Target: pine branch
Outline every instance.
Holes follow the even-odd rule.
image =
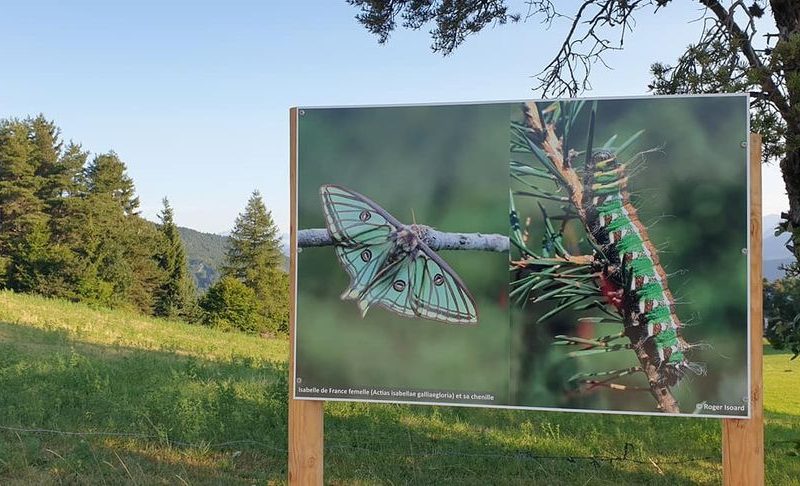
[[[556,124],[543,122],[536,103],[529,102],[523,105],[525,124],[533,136],[529,139],[529,147],[534,155],[550,173],[558,178],[566,190],[578,216],[585,224],[587,216],[584,200],[583,185],[581,178],[564,154],[563,140],[556,132]],[[607,347],[600,347],[593,345],[586,349],[569,353],[574,356],[615,351],[621,349],[630,349],[634,351],[640,364],[640,368],[647,378],[650,392],[656,401],[660,410],[666,413],[679,413],[678,403],[668,386],[661,384],[658,367],[642,346],[638,338],[628,335],[631,344],[623,345],[611,345]],[[632,327],[633,314],[622,316],[625,330]],[[593,145],[593,128],[590,128],[586,154],[590,156]],[[591,119],[590,127],[594,127],[595,107],[593,107],[590,115]],[[605,305],[600,303],[599,308],[605,310]]]
[[[432,249],[436,251],[445,250],[463,250],[505,252],[509,252],[509,239],[507,235],[472,233],[458,233],[442,232],[426,226],[418,225],[413,225],[421,240]],[[299,248],[330,246],[334,245],[334,241],[327,229],[305,229],[297,231],[297,244]]]

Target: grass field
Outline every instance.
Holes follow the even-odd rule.
[[[287,342],[233,334],[116,311],[94,310],[82,305],[0,292],[0,484],[282,484],[286,478]],[[331,403],[326,406],[326,479],[333,484],[433,484],[458,481],[464,484],[716,484],[720,482],[720,426],[718,420],[552,413],[436,407]],[[800,361],[765,347],[765,388],[767,473],[770,484],[800,484]],[[626,460],[604,460],[622,456],[627,447]]]

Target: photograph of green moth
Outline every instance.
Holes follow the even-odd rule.
[[[465,285],[450,267],[422,239],[424,228],[415,224],[405,226],[369,198],[343,187],[334,185],[322,185],[320,189],[327,229],[332,238],[335,252],[340,262],[351,278],[351,283],[341,297],[344,300],[356,300],[363,318],[371,304],[378,304],[400,315],[453,323],[477,323],[478,317],[474,301]]]
[[[318,246],[298,245],[296,291],[296,396],[317,398],[462,403],[492,405],[509,403],[510,333],[508,306],[508,251],[434,250],[432,233],[493,234],[508,237],[508,105],[478,104],[472,105],[335,108],[301,108],[297,120],[297,236],[319,234]],[[466,393],[476,398],[455,398]]]
[[[298,110],[296,181],[298,244],[296,280],[295,398],[376,401],[624,413],[748,417],[748,271],[747,96],[729,95],[355,108],[305,108]]]

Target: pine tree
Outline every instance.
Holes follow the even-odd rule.
[[[259,191],[255,190],[251,195],[244,211],[236,218],[234,228],[230,235],[229,242],[229,247],[226,253],[227,260],[223,270],[223,274],[235,277],[251,288],[257,289],[259,281],[259,275],[268,269],[277,268],[280,263],[280,243],[277,227],[272,219],[271,213],[266,209]]]
[[[280,243],[278,229],[273,220],[271,214],[266,208],[259,192],[255,190],[252,194],[243,213],[237,217],[229,242],[223,274],[237,279],[254,291],[259,303],[259,314],[264,321],[262,328],[283,329],[288,321],[288,305],[283,304],[288,301],[288,281],[282,277]]]
[[[88,185],[89,194],[107,196],[120,205],[126,215],[136,214],[139,204],[139,200],[136,196],[133,180],[126,173],[126,166],[114,151],[96,156],[84,172]]]
[[[50,220],[50,248],[51,258],[58,263],[54,273],[49,276],[46,285],[40,285],[39,292],[48,295],[75,300],[79,300],[78,288],[85,270],[84,262],[78,257],[85,250],[80,247],[81,235],[85,230],[87,214],[85,211],[87,190],[83,176],[83,170],[89,154],[81,149],[80,145],[70,142],[63,149],[57,163],[47,175],[41,192]]]
[[[88,154],[75,143],[61,144],[59,127],[41,115],[34,118],[0,120],[0,286],[23,292],[33,292],[75,300],[84,300],[107,306],[127,305],[149,314],[153,311],[158,291],[167,279],[158,262],[164,248],[164,238],[155,225],[143,219],[136,213],[139,203],[132,180],[126,173],[125,165],[114,152],[98,155],[84,168]]]
[[[114,152],[95,156],[84,172],[83,181],[86,192],[77,206],[80,225],[73,228],[78,236],[75,248],[82,262],[79,292],[81,298],[105,306],[131,305],[140,311],[148,314],[152,313],[157,290],[164,281],[164,274],[158,265],[157,259],[161,246],[161,236],[154,224],[140,218],[136,212],[139,203],[135,193],[133,182],[126,172],[126,166]]]
[[[59,180],[62,170],[60,164],[62,152],[62,144],[60,140],[60,129],[41,114],[34,118],[26,120],[29,126],[32,151],[30,155],[36,176],[40,178],[40,183],[36,194],[42,202],[49,206],[52,201],[61,195],[61,185]]]
[[[126,264],[131,272],[132,277],[126,290],[121,296],[125,303],[133,306],[140,312],[151,315],[154,313],[159,290],[167,279],[167,275],[159,265],[159,257],[163,247],[163,237],[158,230],[157,225],[136,215],[128,215],[124,220],[124,226],[121,231],[122,237],[127,243],[123,245]]]
[[[36,117],[26,119],[31,147],[30,162],[34,169],[37,188],[36,194],[45,217],[39,217],[32,225],[28,234],[17,250],[18,259],[16,287],[20,290],[34,292],[55,297],[76,298],[75,260],[73,252],[65,242],[67,238],[62,231],[66,214],[67,199],[74,194],[74,185],[85,163],[86,154],[71,142],[65,151],[60,136],[60,129],[41,114]]]
[[[163,237],[162,248],[158,258],[160,268],[164,271],[166,279],[159,288],[156,297],[154,311],[156,315],[172,318],[185,315],[190,309],[195,291],[193,281],[189,273],[186,258],[186,254],[180,234],[174,220],[174,213],[166,196],[163,200],[163,208],[159,216],[161,224],[160,231]]]
[[[42,242],[49,238],[47,231],[47,216],[44,212],[44,206],[37,194],[42,184],[41,178],[37,174],[37,166],[35,158],[36,149],[33,139],[30,121],[12,119],[0,121],[0,273],[4,285],[15,290],[27,291],[33,279],[29,273],[33,263],[26,259],[35,255],[37,259],[44,257],[41,250]],[[37,247],[36,251],[22,252],[29,247]]]

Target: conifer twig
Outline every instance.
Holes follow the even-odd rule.
[[[584,189],[582,179],[572,164],[574,154],[564,153],[563,136],[558,135],[556,123],[545,121],[535,102],[523,103],[524,123],[519,126],[526,133],[514,140],[518,151],[530,153],[544,168],[533,167],[538,171],[544,170],[557,179],[559,190],[563,189],[566,193],[562,198],[570,201],[579,220],[587,221],[587,208],[584,202]],[[575,356],[626,349],[634,350],[642,371],[647,378],[649,391],[656,401],[658,409],[666,413],[679,413],[678,404],[669,387],[659,381],[659,368],[655,361],[646,351],[637,338],[626,334],[630,339],[630,344],[601,346],[591,343],[582,343],[589,347],[568,354]],[[560,234],[555,232],[553,228],[544,227],[549,236],[548,242],[559,242]],[[593,111],[588,139],[587,153],[592,151],[594,119]],[[634,326],[632,314],[627,313],[622,316],[625,330]],[[560,290],[567,285],[562,282],[554,289],[548,286],[549,295],[561,296]],[[546,262],[529,258],[531,266],[535,268]],[[561,335],[561,344],[580,344],[573,338],[565,340]],[[540,204],[546,225],[550,224],[547,214]],[[605,298],[597,304],[602,311],[606,306]],[[574,301],[567,301],[554,309],[557,311]],[[561,130],[569,130],[571,121],[568,121]],[[558,245],[553,245],[555,250],[559,253]],[[524,164],[516,163],[521,168]],[[575,302],[580,302],[576,297]]]

